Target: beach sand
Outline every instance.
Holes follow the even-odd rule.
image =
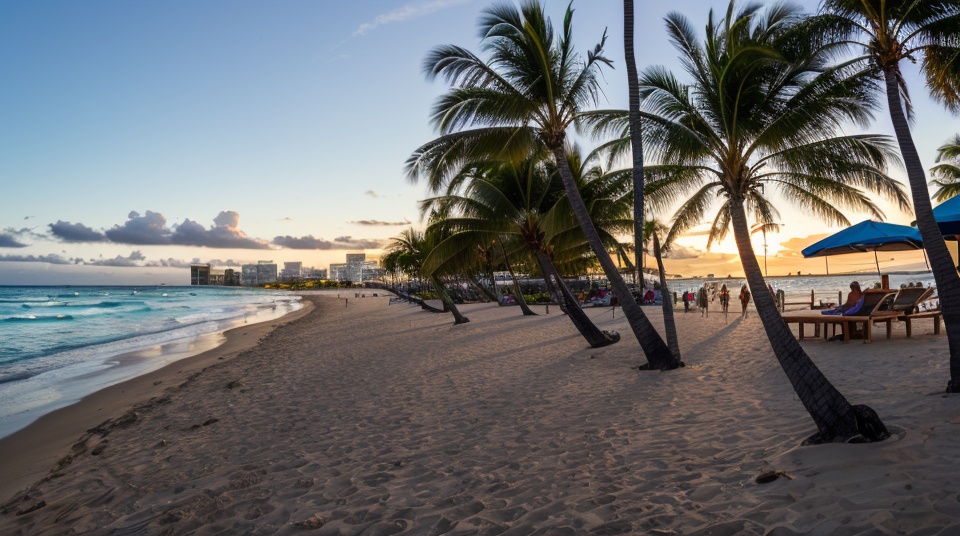
[[[799,446],[815,429],[776,362],[756,315],[677,313],[685,368],[668,372],[640,372],[632,368],[644,361],[619,309],[588,309],[601,328],[622,331],[621,343],[591,350],[555,307],[537,317],[521,317],[519,309],[488,304],[462,307],[472,322],[455,327],[449,315],[428,313],[407,304],[389,304],[386,297],[345,300],[319,296],[304,298],[316,305],[296,319],[284,316],[267,335],[253,334],[254,348],[224,347],[143,378],[113,388],[100,403],[85,401],[37,423],[0,444],[0,474],[11,475],[28,459],[36,467],[63,464],[35,483],[6,484],[0,534],[458,534],[960,534],[960,398],[942,393],[948,377],[946,338],[921,325],[909,340],[899,326],[890,341],[879,335],[873,344],[806,341],[803,346],[851,403],[869,404],[879,413],[895,436],[879,444]],[[32,449],[64,420],[92,422],[93,431],[64,435],[42,455]],[[762,485],[755,478],[769,470],[787,473]],[[644,308],[658,328],[663,326],[659,308]]]

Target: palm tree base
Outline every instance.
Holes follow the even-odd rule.
[[[651,366],[649,362],[638,366],[637,369],[641,371],[652,370],[661,370],[659,371],[672,370],[677,368],[686,367],[685,362],[679,361],[676,366],[661,368],[658,369]]]
[[[454,325],[462,324],[464,323],[468,323],[469,321],[469,319],[465,317],[463,317],[455,320]]]
[[[852,405],[858,433],[849,437],[836,437],[829,439],[824,438],[819,431],[803,441],[801,445],[815,445],[827,443],[849,443],[853,444],[878,442],[889,438],[890,434],[877,413],[867,405]]]
[[[618,331],[602,331],[603,337],[590,342],[590,346],[593,348],[598,348],[608,346],[616,343],[620,341],[621,337]]]
[[[960,380],[951,379],[948,383],[946,389],[946,393],[960,393]]]

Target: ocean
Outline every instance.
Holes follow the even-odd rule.
[[[217,333],[237,325],[273,319],[301,308],[300,297],[287,292],[233,287],[34,287],[0,286],[0,437],[4,437],[24,427],[44,414],[73,403],[100,389],[146,373],[221,342]]]
[[[809,301],[811,291],[814,291],[816,300],[837,302],[838,292],[842,292],[845,299],[852,281],[857,281],[863,289],[872,288],[882,280],[876,273],[858,273],[856,274],[787,276],[766,277],[766,281],[776,290],[783,290],[787,302]],[[706,282],[715,281],[720,284],[726,283],[733,294],[738,294],[741,285],[747,283],[744,278],[715,277],[704,279],[687,279],[667,280],[669,291],[681,292],[686,290],[695,291]],[[905,272],[889,273],[890,288],[896,290],[902,285],[919,283],[924,287],[936,285],[931,271],[923,272]]]

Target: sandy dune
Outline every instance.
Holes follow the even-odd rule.
[[[472,322],[454,327],[450,317],[377,298],[341,300],[315,296],[315,310],[279,327],[252,349],[226,351],[217,363],[187,378],[167,370],[169,387],[156,397],[114,417],[62,451],[62,467],[5,503],[0,521],[1,534],[445,534],[960,534],[960,399],[940,393],[948,380],[946,338],[921,325],[911,340],[896,328],[891,341],[880,336],[873,344],[808,341],[805,346],[830,379],[854,403],[865,403],[877,410],[896,437],[880,444],[798,447],[815,429],[780,371],[754,313],[742,322],[737,315],[677,313],[686,368],[664,373],[631,370],[643,360],[619,309],[590,309],[601,328],[621,330],[623,342],[599,350],[589,349],[554,306],[549,315],[521,318],[518,309],[482,304],[463,308]],[[755,477],[772,469],[788,475],[760,485]],[[645,308],[659,327],[659,310]],[[0,459],[0,473],[11,470]]]

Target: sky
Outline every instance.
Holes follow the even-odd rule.
[[[427,196],[424,186],[407,181],[402,165],[414,149],[437,136],[428,120],[432,103],[447,88],[442,81],[427,81],[422,72],[423,57],[435,46],[454,43],[479,52],[478,18],[489,0],[263,1],[87,1],[0,2],[0,250],[0,284],[188,284],[190,262],[208,262],[224,267],[266,259],[324,268],[355,251],[377,258],[384,243],[407,227],[421,225],[417,201]],[[601,108],[627,108],[627,92],[622,39],[622,3],[618,0],[575,0],[574,39],[583,54],[609,32],[605,53],[615,64],[603,73]],[[680,11],[702,31],[710,6],[722,13],[727,3],[710,0],[674,0],[670,2],[637,2],[636,49],[639,69],[659,64],[680,72],[675,52],[667,40],[663,17],[670,11]],[[928,98],[919,78],[909,73],[916,109],[915,138],[926,168],[933,166],[937,147],[958,132],[957,120]],[[767,235],[768,253],[789,259],[796,247],[834,230],[778,203],[785,222],[781,233]],[[677,242],[676,259],[730,257],[736,248],[729,240],[704,253],[705,237],[695,234]],[[559,26],[567,0],[546,0],[547,9]],[[879,113],[871,131],[892,134],[885,110]],[[912,216],[887,207],[887,222],[910,223]],[[867,215],[848,214],[853,223]]]

